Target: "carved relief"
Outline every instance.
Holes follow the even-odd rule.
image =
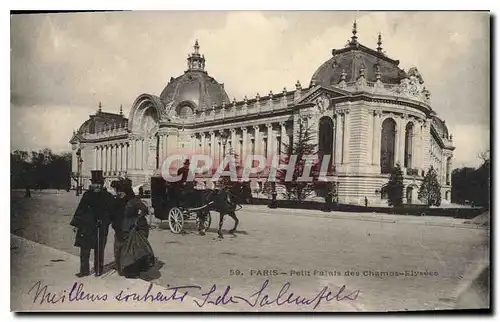
[[[321,95],[316,99],[315,103],[320,113],[324,113],[325,112],[331,108],[330,100],[328,96],[326,95]]]

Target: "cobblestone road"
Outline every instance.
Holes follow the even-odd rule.
[[[253,206],[239,211],[240,225],[235,236],[226,234],[234,222],[227,216],[224,223],[225,239],[218,240],[215,230],[219,217],[214,213],[211,228],[206,236],[199,236],[189,226],[185,235],[173,235],[165,224],[151,231],[150,239],[157,256],[164,263],[154,283],[162,285],[201,285],[207,292],[213,284],[217,284],[217,295],[221,295],[228,284],[233,294],[250,296],[259,289],[266,279],[270,281],[265,293],[276,296],[286,281],[290,283],[290,292],[307,297],[313,297],[325,287],[335,293],[345,284],[345,294],[359,290],[359,295],[355,301],[323,301],[316,311],[347,310],[360,310],[364,311],[453,309],[457,290],[464,282],[467,271],[488,259],[489,230],[420,225],[413,222],[404,223],[385,221],[362,221],[325,215],[317,216],[269,211]],[[74,235],[69,222],[79,199],[72,193],[34,193],[32,198],[22,198],[22,194],[12,193],[12,233],[78,256],[78,249],[73,247]],[[281,307],[265,307],[258,310],[311,310],[311,307],[285,305]],[[112,262],[112,232],[110,232],[106,254],[106,262]],[[248,305],[239,303],[229,307],[236,310],[249,309]],[[202,298],[201,293],[192,295]],[[419,274],[429,272],[428,276]]]

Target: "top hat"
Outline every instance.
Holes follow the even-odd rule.
[[[92,170],[91,173],[91,182],[95,184],[104,184],[104,180],[103,171],[101,170]]]
[[[190,160],[189,159],[185,159],[184,163],[182,164],[185,165],[190,165]]]

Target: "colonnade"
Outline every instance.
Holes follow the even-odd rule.
[[[106,174],[120,174],[126,172],[129,164],[128,159],[130,154],[129,149],[129,144],[125,142],[120,143],[116,143],[100,145],[94,147],[94,169],[101,170]]]

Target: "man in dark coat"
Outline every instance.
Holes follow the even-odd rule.
[[[102,275],[104,264],[104,250],[107,239],[109,225],[112,219],[112,213],[115,201],[113,195],[103,189],[104,180],[102,171],[91,171],[92,176],[90,189],[84,193],[75,213],[70,225],[74,227],[77,232],[75,239],[75,246],[80,248],[80,272],[76,274],[77,278],[90,275],[89,261],[91,249],[94,249],[94,268],[96,277]]]

